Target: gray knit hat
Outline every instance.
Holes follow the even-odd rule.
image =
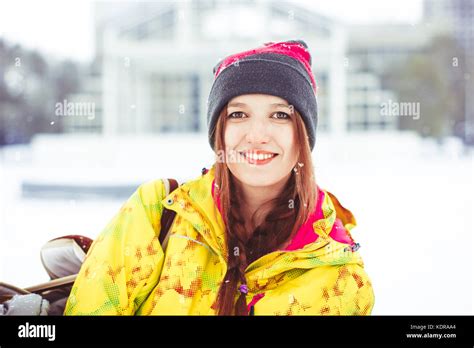
[[[317,120],[316,84],[311,68],[311,57],[306,43],[300,39],[276,43],[267,43],[258,48],[234,54],[223,59],[214,68],[214,80],[208,100],[207,118],[209,141],[211,146],[214,150],[215,128],[220,113],[225,105],[234,97],[245,94],[257,93],[273,95],[283,98],[301,114],[307,131],[311,150],[314,148],[316,136]]]

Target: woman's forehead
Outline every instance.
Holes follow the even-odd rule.
[[[273,104],[281,104],[287,106],[289,105],[286,100],[277,96],[270,95],[266,94],[245,94],[247,95],[242,95],[232,98],[228,103],[228,107],[235,106],[242,106],[247,105],[251,106],[257,104],[261,105],[266,104],[270,105]]]

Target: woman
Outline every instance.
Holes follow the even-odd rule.
[[[316,86],[311,69],[311,57],[303,40],[276,43],[268,43],[261,47],[227,57],[214,68],[215,77],[208,101],[209,142],[216,154],[216,162],[210,170],[204,169],[202,175],[166,195],[164,181],[158,180],[141,185],[92,245],[69,297],[65,311],[66,315],[98,314],[139,315],[182,314],[223,315],[369,315],[375,302],[372,286],[349,230],[355,226],[355,219],[332,194],[316,186],[311,153],[314,147],[317,119]],[[163,206],[177,213],[166,245],[159,244],[160,220]]]

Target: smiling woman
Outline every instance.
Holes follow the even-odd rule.
[[[294,126],[291,117],[286,113],[280,110],[285,108],[288,113],[290,113],[289,105],[273,103],[271,102],[282,98],[267,95],[244,95],[231,99],[242,101],[240,102],[231,102],[227,108],[227,116],[220,117],[220,120],[225,120],[226,124],[225,131],[225,135],[227,147],[226,151],[235,151],[245,158],[243,162],[259,166],[271,163],[275,165],[275,160],[284,160],[285,162],[276,163],[277,167],[281,170],[286,170],[282,165],[289,161],[291,162],[292,158],[286,155],[295,152],[292,148],[294,140]],[[269,142],[270,137],[275,137],[276,143],[271,145],[263,145]],[[230,163],[228,168],[237,170],[243,166],[234,166],[234,163]],[[259,143],[260,145],[250,148],[251,143]],[[268,177],[263,179],[268,183]],[[257,171],[255,174],[262,173],[261,171]],[[289,166],[294,166],[294,164],[289,163]],[[245,110],[244,112],[233,110]],[[247,104],[242,102],[246,100]]]
[[[303,186],[316,193],[316,189],[313,172],[307,172],[313,167],[310,151],[308,144],[298,140],[307,138],[304,125],[300,116],[284,99],[275,96],[259,94],[246,94],[232,99],[219,118],[217,126],[217,134],[223,134],[223,139],[217,139],[216,149],[220,150],[225,143],[225,151],[230,152],[234,151],[242,155],[245,160],[234,162],[227,162],[227,167],[235,179],[241,193],[242,203],[242,213],[249,228],[248,234],[251,235],[253,230],[258,226],[265,214],[259,214],[260,221],[257,221],[256,213],[259,207],[263,207],[264,203],[273,199],[280,194],[294,171],[298,158],[300,158],[300,165],[305,162],[307,167],[298,172],[298,179],[310,178]],[[312,201],[300,211],[313,208],[316,202]],[[239,118],[225,117],[227,115],[241,114]],[[238,105],[244,112],[233,112]],[[218,178],[221,167],[219,162],[217,168]],[[302,191],[299,197],[306,195]],[[280,233],[275,239],[284,235]]]
[[[209,142],[216,155],[216,160],[210,171],[204,168],[201,176],[168,193],[167,180],[160,179],[141,185],[92,245],[68,299],[65,314],[72,315],[88,314],[145,315],[178,314],[250,315],[369,315],[375,302],[372,286],[350,231],[356,224],[352,213],[343,207],[335,196],[317,186],[311,155],[316,139],[317,112],[316,85],[311,68],[311,57],[304,41],[286,41],[277,43],[268,43],[261,47],[232,55],[219,62],[214,69],[215,76],[208,103]],[[167,230],[160,225],[165,207],[177,214],[164,243],[158,237]]]
[[[244,154],[246,161],[234,163],[216,163],[216,181],[221,181],[220,198],[224,214],[228,219],[227,225],[233,228],[228,230],[228,239],[239,251],[238,255],[231,255],[228,261],[235,268],[229,268],[227,276],[227,285],[220,288],[219,308],[222,314],[232,314],[233,295],[239,281],[245,283],[245,268],[255,260],[276,250],[285,250],[294,235],[308,218],[311,212],[315,209],[318,189],[315,181],[309,143],[301,140],[308,139],[301,116],[283,99],[275,96],[258,94],[248,94],[233,98],[219,118],[216,132],[222,136],[216,138],[216,149],[220,150],[225,147],[226,151],[236,151]],[[235,312],[242,315],[246,313],[244,295],[240,296]],[[224,115],[237,113],[232,112],[238,105],[244,111],[238,121]],[[285,113],[280,109],[286,109],[291,115]],[[281,113],[284,117],[278,118]]]

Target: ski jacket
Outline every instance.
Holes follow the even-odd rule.
[[[216,315],[216,296],[227,269],[227,250],[224,224],[220,211],[219,198],[214,191],[214,178],[215,166],[196,178],[180,186],[166,196],[164,181],[160,179],[142,184],[126,202],[93,243],[82,266],[66,305],[64,315]],[[371,281],[364,269],[364,264],[350,232],[357,222],[351,212],[343,207],[334,195],[319,187],[318,203],[314,212],[284,250],[276,250],[257,259],[246,268],[245,273],[248,288],[247,301],[249,312],[254,315],[370,315],[374,304],[374,295]],[[160,232],[160,218],[164,207],[174,210],[176,215],[170,229],[167,242],[161,245],[158,239]]]

